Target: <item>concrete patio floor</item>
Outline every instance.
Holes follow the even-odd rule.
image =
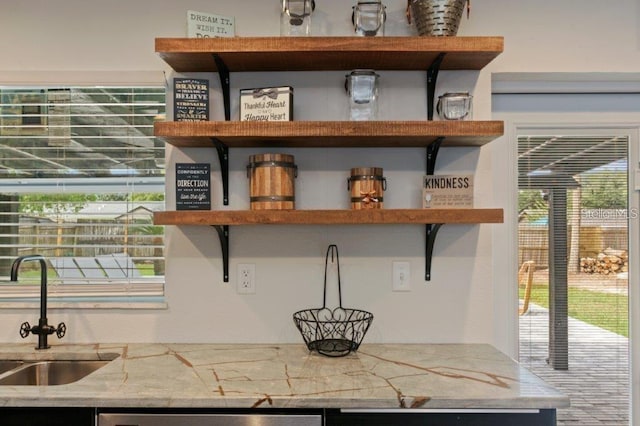
[[[592,425],[629,426],[629,381],[628,342],[627,338],[569,317],[569,371],[556,371],[547,364],[548,352],[548,311],[533,304],[528,312],[520,318],[520,361],[522,365],[570,397],[572,407],[558,410],[558,425],[572,425],[588,426]]]

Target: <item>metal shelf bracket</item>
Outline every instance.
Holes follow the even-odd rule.
[[[226,121],[230,121],[230,75],[229,70],[223,60],[219,55],[214,53],[212,55],[217,67],[222,89],[223,94],[223,98],[225,118]]]
[[[446,138],[441,136],[436,139],[426,147],[426,175],[433,175],[435,171],[435,166],[437,158],[438,153],[441,146],[445,139]]]
[[[431,270],[433,251],[436,235],[442,224],[426,224],[426,234],[425,263],[425,280],[430,282],[431,274]],[[439,150],[446,137],[439,137],[426,147],[426,175],[433,175],[435,171],[435,166]]]
[[[222,255],[223,267],[223,282],[229,282],[229,225],[211,225],[217,232],[219,237]]]
[[[437,79],[441,64],[444,58],[446,53],[442,52],[434,60],[427,70],[427,104],[428,120],[433,120],[435,99],[435,92]]]
[[[425,280],[430,282],[431,276],[431,270],[433,251],[436,235],[440,228],[444,224],[426,224],[426,235],[425,268]]]
[[[214,145],[218,154],[223,190],[223,205],[229,205],[229,148],[223,142],[216,138],[211,138]]]

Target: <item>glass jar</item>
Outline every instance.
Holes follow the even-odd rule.
[[[377,102],[378,98],[378,85],[379,75],[373,70],[353,70],[351,73],[346,75],[345,87],[349,97],[349,119],[353,121],[377,120],[378,108]]]
[[[315,7],[315,0],[282,0],[282,6],[280,28],[280,32],[281,36],[310,36],[311,19],[311,15]]]
[[[353,8],[352,20],[354,27],[355,33],[360,36],[384,36],[384,27],[386,19],[386,8],[381,2],[381,0],[373,1],[359,1]]]
[[[455,92],[453,93],[446,93],[439,97],[437,105],[437,112],[442,119],[449,120],[463,120],[471,118],[472,100],[472,96],[467,92]]]

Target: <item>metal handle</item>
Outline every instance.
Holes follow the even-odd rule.
[[[57,328],[56,329],[56,335],[58,338],[62,338],[65,336],[67,329],[66,325],[64,322],[60,322],[62,323],[59,323]]]
[[[282,13],[286,13],[290,16],[294,17],[295,18],[302,18],[308,16],[314,11],[315,11],[316,3],[315,5],[315,0],[311,0],[310,4],[311,8],[311,12],[307,13],[306,6],[306,1],[303,3],[305,3],[303,7],[303,13],[302,15],[290,13],[290,11],[287,0],[283,0],[282,5]]]
[[[27,337],[28,337],[29,334],[31,330],[31,326],[30,326],[29,322],[23,322],[21,325],[19,333],[20,333],[20,335],[23,339]]]
[[[380,179],[378,179],[378,176],[374,175],[370,176],[364,176],[365,178],[377,180],[381,180],[382,182],[382,187],[383,191],[386,191],[387,187],[387,181],[385,177],[383,177]],[[362,177],[360,176],[352,176],[349,178],[347,178],[347,191],[351,191],[351,182],[354,178],[355,177]],[[360,180],[362,179],[358,179],[356,180]]]
[[[329,254],[331,253],[333,262],[334,251],[335,253],[335,261],[337,266],[338,284],[338,291],[339,307],[342,308],[341,291],[341,284],[340,267],[338,251],[337,245],[331,243],[328,247],[325,259],[324,289],[323,300],[323,308],[326,308],[327,286],[327,274]]]

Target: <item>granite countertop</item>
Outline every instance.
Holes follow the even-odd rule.
[[[363,344],[357,353],[339,358],[331,358],[309,352],[303,344],[102,344],[88,345],[54,344],[50,350],[36,351],[31,344],[4,344],[0,346],[0,360],[17,359],[89,359],[118,357],[104,367],[75,383],[53,386],[0,386],[0,406],[174,407],[293,408],[345,408],[532,409],[559,408],[569,406],[568,398],[490,345],[476,344]]]

